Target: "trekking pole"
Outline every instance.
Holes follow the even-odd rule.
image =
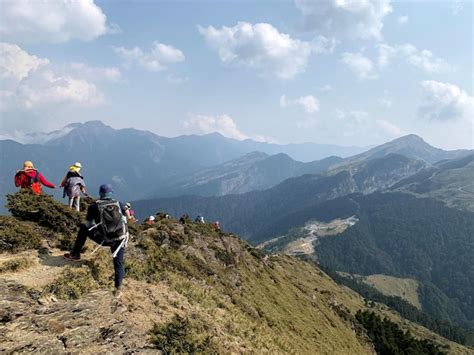
[[[128,239],[128,234],[127,237],[123,239],[119,246],[117,248],[112,255],[113,258],[115,258],[122,247],[124,247],[124,245]]]
[[[97,246],[91,253],[90,255],[92,255],[96,252],[97,252],[98,249],[103,245],[104,241],[102,241],[102,243]]]
[[[99,223],[97,224],[96,224],[89,228],[88,231],[91,231],[96,228],[103,223]]]

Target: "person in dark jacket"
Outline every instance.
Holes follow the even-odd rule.
[[[55,185],[47,180],[40,172],[36,169],[31,161],[25,161],[23,165],[23,169],[18,171],[15,175],[15,186],[24,189],[31,189],[33,183],[38,182],[44,186],[53,189],[55,188]]]
[[[117,203],[112,197],[113,191],[111,184],[102,184],[99,190],[100,200],[89,206],[87,212],[85,224],[81,224],[75,243],[70,253],[64,254],[64,258],[68,260],[77,261],[81,260],[81,251],[88,237],[98,244],[102,245],[104,241],[103,229],[98,227],[101,221],[98,203],[106,201]],[[127,239],[118,240],[103,246],[109,246],[113,256],[114,274],[115,272],[114,281],[115,285],[114,296],[120,296],[120,290],[125,273],[124,264],[124,250],[126,243]],[[123,204],[119,202],[122,215],[126,222],[125,212]]]
[[[81,193],[86,194],[84,178],[80,173],[82,167],[81,163],[77,162],[70,167],[68,172],[61,182],[60,187],[64,187],[63,194],[63,198],[67,195],[69,199],[69,207],[71,208],[75,207],[78,212],[80,211],[80,203]]]

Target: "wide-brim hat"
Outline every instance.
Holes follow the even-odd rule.
[[[26,161],[23,163],[23,167],[25,170],[30,169],[35,169],[33,163],[30,161]]]

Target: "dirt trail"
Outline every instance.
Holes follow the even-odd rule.
[[[156,354],[157,350],[150,347],[148,333],[154,323],[169,320],[176,311],[170,304],[179,303],[185,309],[189,307],[185,299],[164,283],[145,286],[133,280],[125,280],[122,297],[114,298],[111,291],[106,289],[95,290],[78,300],[64,301],[51,297],[32,297],[32,294],[41,292],[44,287],[58,277],[63,270],[63,266],[70,263],[63,258],[63,252],[54,249],[50,255],[40,255],[35,251],[20,253],[14,255],[0,254],[0,263],[21,257],[32,259],[33,265],[23,271],[0,273],[0,353],[10,353],[25,352],[61,354],[72,353],[94,354],[101,353],[151,353]]]
[[[68,263],[63,257],[64,252],[57,250],[52,250],[51,254],[44,254],[38,255],[38,251],[31,251],[15,254],[0,254],[0,264],[6,261],[17,259],[23,257],[33,261],[32,265],[26,269],[14,272],[8,272],[0,274],[0,280],[12,280],[22,285],[37,289],[41,289],[54,280],[62,271],[62,267]]]

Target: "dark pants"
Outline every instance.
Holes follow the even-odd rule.
[[[80,256],[81,251],[88,237],[92,240],[99,244],[101,244],[103,240],[101,236],[93,230],[89,231],[87,227],[82,224],[79,231],[73,248],[71,254],[75,256]],[[125,275],[124,260],[124,248],[122,247],[118,252],[115,258],[113,258],[114,269],[115,273],[114,277],[115,287],[119,288]],[[110,247],[112,253],[114,253],[121,243],[121,241],[117,241],[110,245],[106,245]]]

